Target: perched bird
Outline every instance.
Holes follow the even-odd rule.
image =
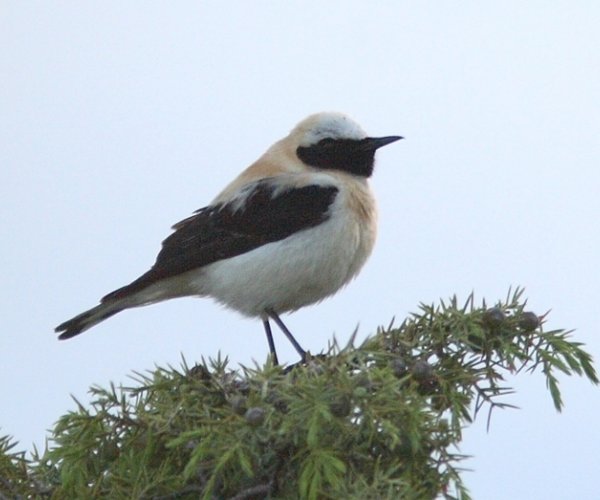
[[[375,150],[402,138],[398,136],[373,138],[368,136],[357,123],[342,113],[325,112],[312,115],[300,122],[286,137],[272,145],[257,161],[245,170],[208,205],[173,226],[174,232],[166,238],[152,268],[131,283],[106,295],[97,306],[55,327],[60,339],[67,339],[126,309],[184,296],[210,297],[245,315],[262,319],[273,361],[278,363],[269,320],[274,320],[304,360],[305,352],[278,316],[320,301],[336,292],[357,274],[371,252],[376,236],[376,205],[367,181],[373,171]]]

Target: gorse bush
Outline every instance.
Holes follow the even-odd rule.
[[[27,461],[22,453],[13,453],[8,438],[0,441],[2,455],[0,491],[7,498],[92,498],[193,499],[328,498],[383,499],[470,498],[460,473],[465,457],[456,453],[465,426],[484,410],[488,423],[494,409],[510,406],[505,397],[514,390],[503,382],[506,373],[542,372],[557,410],[563,407],[556,373],[581,375],[598,384],[590,355],[563,330],[544,331],[545,318],[527,310],[519,288],[492,307],[475,305],[472,295],[463,305],[453,298],[436,306],[423,305],[400,325],[383,328],[357,348],[352,343],[342,348],[334,343],[325,355],[309,357],[306,363],[285,368],[270,365],[230,369],[226,359],[217,359],[190,367],[184,362],[180,368],[159,368],[147,374],[136,374],[134,387],[91,388],[94,399],[89,408],[78,403],[76,409],[61,417],[53,430],[46,450]]]

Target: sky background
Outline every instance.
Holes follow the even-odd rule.
[[[575,335],[599,361],[598,308],[600,240],[600,72],[599,2],[329,2],[23,2],[14,0],[0,4],[0,196],[2,200],[0,266],[0,433],[14,436],[22,450],[43,445],[47,429],[73,405],[70,393],[85,402],[90,384],[131,383],[130,373],[181,362],[182,352],[189,363],[222,352],[234,364],[265,360],[268,350],[260,322],[246,319],[207,300],[184,299],[122,313],[72,341],[58,343],[52,329],[60,322],[96,304],[99,297],[137,277],[151,265],[170,226],[209,202],[231,179],[309,113],[326,110],[346,111],[372,135],[404,135],[406,140],[381,150],[372,183],[380,207],[380,232],[375,251],[359,277],[335,297],[284,319],[304,347],[318,353],[334,334],[344,343],[358,324],[361,339],[395,316],[400,321],[422,301],[431,302],[457,294],[463,300],[471,291],[490,302],[505,297],[510,285],[525,286],[531,309],[539,313],[552,309],[547,328],[577,328]],[[557,415],[540,374],[513,379],[518,393],[506,400],[522,409],[495,413],[489,434],[483,418],[467,429],[461,451],[472,456],[465,479],[476,499],[589,498],[597,496],[600,392],[585,380],[561,377],[566,409]],[[279,333],[275,334],[281,361],[296,362],[296,353]]]

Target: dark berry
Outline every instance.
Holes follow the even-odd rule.
[[[260,407],[253,407],[248,409],[245,413],[244,417],[249,425],[256,426],[260,425],[264,422],[266,415],[266,410]]]
[[[408,371],[408,367],[406,361],[402,358],[394,358],[391,362],[391,367],[393,372],[396,377],[400,378],[406,375]]]
[[[342,395],[335,398],[330,404],[330,410],[333,415],[337,417],[344,417],[350,414],[351,408],[351,401],[349,397],[345,395]]]
[[[205,366],[197,364],[190,369],[188,373],[190,377],[198,380],[207,381],[211,379],[211,374]]]
[[[500,327],[506,319],[506,315],[501,309],[497,307],[493,307],[485,311],[483,318],[484,324],[490,328],[494,329]]]
[[[533,312],[523,312],[519,320],[519,326],[523,331],[528,332],[534,331],[538,328],[540,324],[540,320],[538,316]]]
[[[433,375],[433,368],[430,364],[425,361],[416,361],[412,367],[411,372],[414,379],[420,382],[426,381],[431,379]]]

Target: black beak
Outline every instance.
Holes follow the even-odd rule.
[[[402,139],[404,138],[400,136],[385,136],[387,137],[371,138],[366,138],[361,141],[361,149],[368,151],[374,151],[384,146]]]

